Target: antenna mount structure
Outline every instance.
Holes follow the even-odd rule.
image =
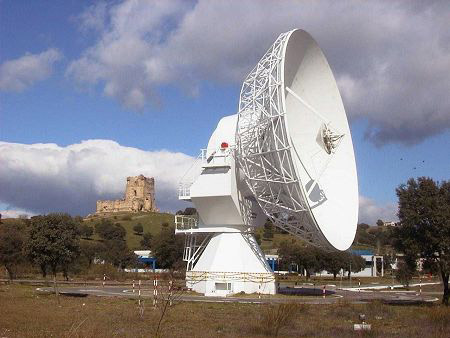
[[[195,174],[180,186],[180,199],[191,201],[199,214],[195,216],[176,215],[176,232],[186,234],[184,258],[187,263],[186,285],[195,291],[211,296],[222,296],[239,292],[272,294],[276,292],[274,275],[253,235],[255,228],[264,224],[267,218],[276,226],[309,243],[330,250],[346,250],[351,244],[355,235],[358,212],[358,196],[356,166],[348,122],[336,82],[324,55],[314,39],[305,31],[294,30],[280,35],[243,82],[237,114],[221,118],[209,141],[207,149],[203,150],[193,170]]]

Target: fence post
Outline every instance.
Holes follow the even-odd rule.
[[[103,280],[102,287],[105,287],[106,279],[106,274],[103,275]]]
[[[153,305],[156,309],[157,303],[157,278],[155,275],[153,283],[154,287],[153,294],[154,296],[153,301]]]
[[[173,281],[171,279],[169,282],[169,305],[172,306],[172,297],[173,293],[172,288]]]
[[[141,305],[141,280],[139,280],[138,283],[138,304]]]
[[[326,295],[326,285],[324,285],[323,288],[322,295],[324,299]]]
[[[135,280],[133,280],[132,283],[132,292],[135,293]]]

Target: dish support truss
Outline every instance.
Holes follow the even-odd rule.
[[[185,233],[185,241],[183,257],[183,261],[187,262],[186,271],[188,272],[192,270],[195,264],[203,252],[205,248],[209,242],[211,238],[211,234],[205,234]]]
[[[293,31],[282,33],[246,78],[241,89],[239,107],[236,138],[236,158],[239,169],[243,171],[245,181],[255,198],[258,204],[275,225],[288,232],[305,240],[313,245],[331,249],[331,245],[325,238],[314,219],[310,209],[304,189],[294,166],[293,157],[294,150],[286,125],[283,69],[284,65],[283,58],[285,49],[290,36]]]

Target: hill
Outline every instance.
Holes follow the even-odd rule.
[[[114,223],[119,223],[126,229],[127,233],[126,238],[129,248],[134,250],[141,249],[140,243],[142,236],[134,234],[133,227],[139,223],[142,225],[144,234],[148,232],[155,235],[161,231],[162,224],[166,223],[170,226],[174,227],[174,215],[169,213],[145,212],[133,213],[135,212],[122,212],[100,215],[95,214],[84,219],[84,222],[90,226],[94,226],[104,218],[110,219]],[[351,249],[369,249],[383,253],[390,247],[389,239],[391,227],[370,227],[364,224],[359,224],[355,240]],[[259,237],[261,249],[266,253],[276,253],[277,249],[283,241],[302,241],[289,234],[285,233],[270,224],[268,231],[266,227],[262,226],[255,229],[255,236]],[[13,219],[3,219],[2,222],[6,223],[21,222],[25,220]],[[92,239],[98,239],[95,234]]]
[[[140,249],[140,243],[142,236],[134,234],[133,227],[139,223],[143,226],[144,234],[148,232],[155,236],[161,229],[163,223],[167,223],[171,226],[174,226],[174,215],[169,213],[146,212],[134,213],[123,212],[121,213],[114,213],[103,215],[94,215],[85,219],[84,222],[90,226],[94,226],[102,219],[109,219],[114,223],[119,223],[126,229],[127,233],[126,237],[127,243],[130,249],[135,250]]]

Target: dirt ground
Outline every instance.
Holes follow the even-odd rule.
[[[226,337],[256,337],[276,334],[273,327],[280,326],[278,336],[313,337],[351,337],[355,336],[420,337],[449,337],[450,323],[450,309],[439,305],[421,306],[390,306],[375,302],[367,304],[353,304],[344,301],[331,305],[298,305],[282,308],[278,305],[259,305],[232,303],[175,303],[167,312],[162,321],[161,335],[169,337],[209,337],[213,336]],[[150,301],[146,300],[143,306],[139,307],[135,299],[90,296],[82,298],[60,296],[58,301],[55,295],[38,293],[33,286],[13,285],[0,285],[0,337],[153,337],[161,314],[160,309],[154,309]],[[372,325],[372,331],[362,333],[353,331],[353,324],[358,322],[360,313],[366,314],[366,322]]]

